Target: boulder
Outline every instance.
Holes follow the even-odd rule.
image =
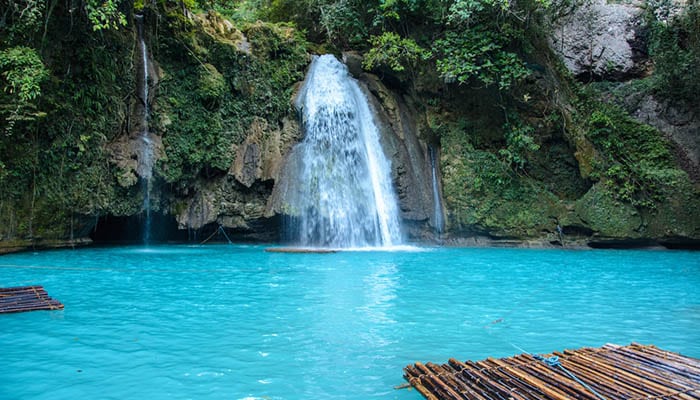
[[[650,67],[644,37],[644,28],[643,17],[645,2],[637,0],[622,2],[609,2],[605,0],[576,1],[570,6],[559,5],[562,10],[558,17],[552,22],[553,26],[550,42],[552,48],[562,59],[567,68],[580,79],[624,80],[645,75]]]

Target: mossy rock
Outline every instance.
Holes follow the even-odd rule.
[[[596,235],[608,238],[639,238],[643,222],[642,217],[635,207],[630,204],[616,200],[611,192],[607,189],[603,183],[597,183],[580,199],[575,204],[575,212],[584,224],[594,231]]]
[[[700,239],[700,215],[697,210],[700,210],[700,189],[688,183],[683,185],[675,190],[667,189],[665,195],[665,201],[656,204],[656,210],[651,210],[645,216],[648,221],[647,226],[648,235],[657,238],[688,238],[698,240]]]
[[[212,108],[218,103],[225,94],[227,90],[227,84],[223,75],[218,71],[214,65],[210,64],[205,64],[201,70],[200,68],[199,80],[199,84],[197,88],[198,93],[202,101],[207,104]]]
[[[556,220],[566,212],[564,204],[554,195],[542,187],[540,183],[514,173],[494,154],[486,151],[468,149],[460,156],[451,153],[455,149],[460,149],[459,145],[452,146],[443,144],[445,153],[443,172],[443,189],[452,229],[456,231],[480,231],[491,236],[523,239],[539,237],[545,232],[550,232],[556,230]]]

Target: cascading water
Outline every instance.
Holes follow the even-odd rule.
[[[431,169],[432,187],[434,211],[434,226],[436,234],[439,237],[443,233],[444,227],[444,222],[439,186],[437,170],[437,165],[438,161],[435,147],[429,145],[429,150]]]
[[[301,110],[303,126],[305,137],[295,150],[299,161],[293,180],[299,185],[286,201],[289,213],[294,216],[289,227],[294,241],[303,246],[319,246],[339,248],[366,247],[389,247],[402,243],[397,200],[391,181],[389,162],[383,153],[379,140],[379,133],[366,97],[355,80],[349,74],[346,67],[330,54],[315,58],[297,100],[297,108]]]
[[[143,178],[144,194],[143,208],[145,216],[145,220],[143,230],[143,239],[146,244],[150,243],[151,233],[151,193],[152,183],[151,183],[154,160],[153,151],[153,145],[148,126],[150,113],[149,106],[149,71],[148,52],[144,37],[143,15],[137,15],[136,18],[138,29],[138,38],[141,56],[142,69],[138,77],[141,89],[140,93],[143,110],[142,115],[139,154],[139,163],[137,172]]]

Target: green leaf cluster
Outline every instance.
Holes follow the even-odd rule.
[[[14,94],[20,102],[25,103],[36,99],[41,93],[41,84],[48,76],[48,72],[41,59],[34,49],[24,46],[17,46],[0,51],[0,75],[4,80],[2,88],[5,93]]]
[[[666,189],[676,186],[687,180],[687,175],[675,166],[670,150],[670,145],[660,132],[653,127],[637,122],[617,106],[602,103],[598,103],[592,110],[586,121],[588,137],[595,145],[600,157],[594,162],[594,173],[592,177],[602,179],[617,199],[639,207],[653,209],[657,203],[664,200]]]
[[[126,26],[126,16],[119,10],[120,0],[86,0],[85,5],[88,18],[92,24],[92,29],[96,31],[107,29],[118,29],[121,27]]]
[[[504,129],[506,141],[506,148],[499,150],[499,153],[510,166],[516,171],[523,171],[527,163],[528,154],[535,152],[541,148],[535,141],[534,135],[535,129],[531,126],[523,122],[517,114],[512,113],[504,125]]]
[[[37,112],[35,102],[41,96],[41,85],[49,76],[48,70],[35,50],[25,46],[15,46],[0,51],[0,88],[2,92],[0,96],[0,116],[5,124],[4,134],[11,134],[16,123],[31,121],[45,113]]]
[[[467,83],[471,81],[476,81],[488,86],[496,84],[499,89],[504,90],[509,88],[515,83],[529,75],[523,61],[516,53],[506,50],[507,38],[493,31],[487,27],[480,27],[459,32],[450,32],[442,39],[436,42],[436,47],[439,51],[440,57],[437,61],[437,68],[446,82]]]
[[[427,60],[431,57],[431,53],[418,45],[413,39],[407,38],[402,38],[394,32],[384,32],[382,35],[370,37],[369,42],[372,47],[365,55],[363,62],[363,67],[369,70],[381,66],[387,66],[395,72],[401,72],[405,70],[407,66],[413,68],[418,62]]]

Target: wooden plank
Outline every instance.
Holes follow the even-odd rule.
[[[29,286],[10,287],[6,288],[0,288],[0,293],[12,293],[14,292],[26,290],[43,289],[43,287],[39,285],[31,285]]]

